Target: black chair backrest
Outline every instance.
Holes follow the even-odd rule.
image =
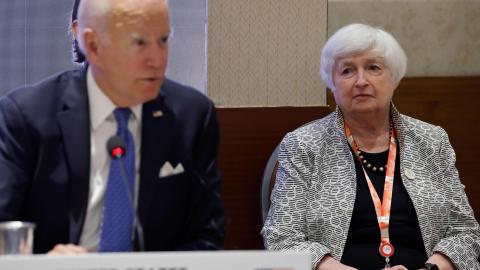
[[[276,177],[276,173],[278,165],[278,157],[279,145],[277,145],[271,155],[268,161],[264,170],[262,181],[261,192],[261,204],[262,224],[264,223],[268,213],[270,206],[270,195],[274,185]]]

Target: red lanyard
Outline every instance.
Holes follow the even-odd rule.
[[[389,224],[391,205],[393,186],[395,166],[397,145],[396,142],[396,135],[395,130],[392,125],[392,130],[390,138],[388,159],[386,169],[383,197],[382,201],[380,201],[379,197],[370,179],[362,164],[362,167],[375,208],[381,236],[381,242],[379,250],[380,254],[386,259],[386,266],[389,266],[389,259],[394,253],[394,249],[389,239]],[[359,149],[352,135],[347,122],[344,122],[346,137],[355,154],[361,165],[362,163],[359,154]]]

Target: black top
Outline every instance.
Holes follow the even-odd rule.
[[[350,227],[341,262],[347,265],[360,269],[383,269],[385,265],[385,259],[379,254],[380,236],[380,232],[377,220],[374,206],[366,180],[360,163],[356,157],[354,157],[356,170],[357,182],[356,198]],[[425,263],[427,257],[416,213],[412,202],[402,182],[400,171],[400,155],[397,146],[397,151],[392,198],[390,224],[389,228],[390,240],[395,249],[395,253],[390,259],[390,266],[401,264],[410,269],[417,269]],[[383,195],[385,176],[385,172],[373,172],[367,169],[367,172],[381,200]],[[364,158],[374,165],[382,165],[387,163],[388,157],[388,150],[381,153],[364,153]]]

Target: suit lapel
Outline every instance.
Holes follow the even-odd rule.
[[[416,170],[412,163],[407,161],[413,161],[417,160],[416,164],[419,169],[424,167],[419,165],[419,164],[422,159],[418,159],[419,154],[417,144],[415,141],[415,129],[393,106],[392,113],[400,149],[400,171],[403,184],[414,206],[423,240],[428,255],[430,256],[429,250],[433,250],[433,247],[430,242],[432,231],[429,229],[434,227],[431,223],[431,218],[429,218],[429,211],[430,203],[424,203],[430,200],[428,193],[425,192],[425,179],[429,179],[429,175],[423,175],[426,170]],[[407,174],[407,171],[414,172],[415,176],[415,179],[410,179]]]
[[[332,245],[333,254],[336,259],[340,260],[343,253],[343,248],[347,240],[350,225],[353,213],[354,205],[356,199],[357,185],[357,181],[354,157],[351,152],[346,137],[344,130],[344,118],[338,106],[332,120],[331,118],[333,128],[332,133],[327,144],[332,145],[326,154],[328,156],[337,156],[341,157],[335,163],[329,164],[333,170],[331,175],[337,175],[337,183],[333,186],[341,186],[341,197],[344,197],[345,204],[335,209],[338,211],[337,218],[340,224],[345,224],[345,230],[340,231],[329,239],[331,243],[340,243],[340,245]]]
[[[160,167],[170,158],[172,158],[172,150],[176,147],[172,144],[179,141],[175,117],[172,111],[165,105],[163,97],[161,93],[158,98],[143,105],[142,120],[142,128],[140,178],[138,205],[140,219],[145,225],[145,219],[148,214],[148,210],[154,195],[155,188],[154,187],[155,181],[158,181]]]
[[[84,222],[88,200],[90,163],[90,126],[88,100],[86,82],[86,68],[74,74],[72,79],[68,81],[67,85],[62,86],[65,90],[63,100],[64,104],[62,109],[58,115],[58,121],[62,135],[65,151],[66,158],[70,175],[69,180],[69,222],[70,226],[69,231],[69,242],[78,244]]]

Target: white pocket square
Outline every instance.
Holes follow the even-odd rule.
[[[169,161],[166,161],[160,169],[159,174],[159,178],[161,178],[168,177],[168,176],[180,174],[184,172],[184,168],[182,164],[179,162],[174,169],[174,167],[173,167]]]

